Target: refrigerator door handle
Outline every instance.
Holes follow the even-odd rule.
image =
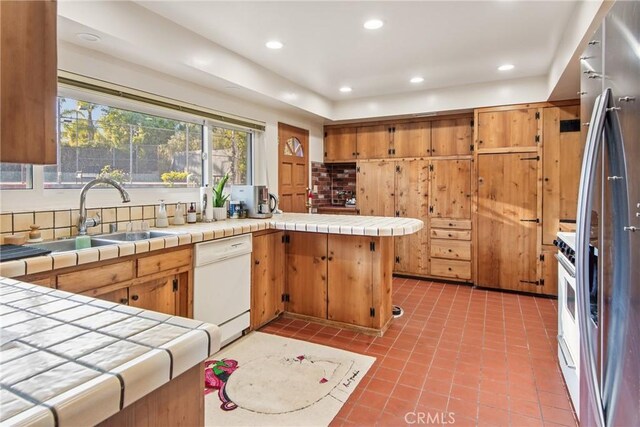
[[[602,400],[596,367],[596,359],[593,353],[591,343],[596,338],[591,335],[591,329],[588,324],[590,309],[589,262],[589,253],[591,218],[593,203],[592,189],[595,182],[597,161],[602,145],[605,117],[611,89],[608,89],[596,98],[587,136],[580,181],[577,215],[576,246],[576,281],[578,304],[578,316],[580,332],[580,347],[585,350],[581,353],[586,356],[581,364],[586,371],[588,398],[595,409],[596,422],[599,427],[605,427]]]

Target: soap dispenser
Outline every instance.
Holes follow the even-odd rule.
[[[182,205],[182,203],[177,203],[175,211],[174,219],[173,224],[176,225],[183,225],[185,224],[184,211]]]
[[[166,207],[164,200],[160,200],[160,203],[158,211],[156,217],[156,227],[161,228],[165,228],[169,226],[167,214]]]

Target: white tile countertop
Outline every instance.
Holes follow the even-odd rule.
[[[43,426],[95,425],[118,412],[204,360],[220,349],[220,332],[217,326],[193,320],[130,307],[0,277],[0,424]]]
[[[275,215],[268,219],[230,219],[208,223],[189,224],[161,229],[176,235],[90,248],[81,250],[55,253],[48,255],[0,263],[0,276],[9,277],[16,277],[120,257],[242,234],[268,229],[273,229],[335,234],[378,236],[400,236],[415,233],[424,227],[423,221],[411,218],[336,215],[324,214],[304,214],[287,213]]]

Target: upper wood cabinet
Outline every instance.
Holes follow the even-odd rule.
[[[486,150],[504,148],[511,148],[536,147],[540,141],[540,115],[541,109],[535,108],[522,108],[503,111],[478,112],[478,136],[477,138],[478,150]]]
[[[346,162],[353,161],[357,158],[356,141],[356,128],[352,127],[353,128],[332,128],[325,131],[324,147],[325,147],[324,157],[326,162]]]
[[[51,0],[41,1],[0,1],[0,155],[0,162],[20,163],[53,164],[57,163],[56,136],[57,57],[57,36],[56,29],[57,11],[56,2]]]
[[[392,139],[391,150],[391,157],[401,158],[406,157],[424,157],[429,155],[431,144],[431,122],[416,122],[414,123],[404,123],[393,126],[391,134]]]
[[[381,159],[391,157],[391,141],[392,127],[385,125],[378,125],[374,126],[363,126],[357,128],[357,154],[359,159]]]
[[[471,118],[461,118],[455,119],[438,120],[431,122],[431,156],[444,156],[467,155],[471,155],[472,145],[473,123]]]

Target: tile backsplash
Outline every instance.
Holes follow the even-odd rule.
[[[18,212],[8,212],[0,214],[0,239],[3,244],[5,237],[14,234],[28,234],[31,225],[38,225],[43,239],[48,240],[64,238],[77,235],[77,224],[79,213],[79,209],[64,209],[62,210],[49,210]],[[118,231],[125,231],[129,222],[138,223],[144,220],[148,223],[150,227],[154,227],[158,205],[137,205],[131,206],[119,205],[110,207],[96,208],[88,208],[87,213],[89,217],[99,214],[102,220],[101,226],[87,228],[88,234],[95,234],[108,233],[110,224],[116,224]],[[166,204],[170,224],[174,216],[177,203]]]

